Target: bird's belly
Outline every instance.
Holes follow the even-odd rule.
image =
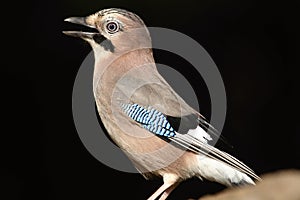
[[[109,135],[115,142],[125,153],[133,163],[138,170],[143,174],[152,174],[161,176],[165,173],[174,173],[183,179],[189,178],[192,174],[190,169],[193,165],[191,161],[196,155],[193,153],[177,147],[172,142],[164,140],[151,133],[133,122],[128,120],[127,116],[112,116],[115,114],[104,109],[101,104],[97,104],[99,115]],[[189,162],[186,162],[188,158]]]

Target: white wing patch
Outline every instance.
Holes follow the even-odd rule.
[[[188,134],[196,138],[202,142],[207,143],[207,142],[212,140],[211,136],[206,132],[199,126],[198,125],[196,129],[190,129],[187,134]]]

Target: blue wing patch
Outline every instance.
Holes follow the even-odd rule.
[[[168,137],[172,137],[176,135],[175,131],[168,121],[164,114],[155,109],[150,107],[146,108],[137,104],[124,104],[123,103],[122,108],[125,114],[126,114],[135,121],[141,124],[143,128],[144,128],[153,133],[157,135]]]

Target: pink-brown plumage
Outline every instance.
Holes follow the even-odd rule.
[[[69,35],[78,36],[89,42],[94,50],[95,62],[93,85],[95,99],[99,115],[110,136],[126,154],[140,172],[147,178],[154,176],[163,176],[164,183],[148,200],[154,200],[160,195],[161,200],[167,198],[171,191],[182,181],[194,176],[211,180],[230,186],[237,184],[255,184],[250,177],[259,180],[258,176],[250,169],[238,160],[208,144],[210,137],[200,126],[194,127],[184,134],[178,133],[173,137],[164,138],[158,137],[146,128],[139,122],[128,116],[122,109],[121,105],[128,104],[135,104],[145,107],[150,106],[166,116],[177,118],[182,118],[186,116],[197,116],[199,121],[204,119],[199,113],[188,105],[170,86],[157,71],[151,48],[151,39],[147,28],[141,19],[133,13],[119,9],[106,9],[84,18],[68,18],[67,21],[88,25],[97,29],[100,33],[64,32]],[[98,42],[101,37],[106,38],[105,42]],[[111,22],[116,23],[111,26],[106,25]]]

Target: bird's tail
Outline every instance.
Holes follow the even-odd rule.
[[[196,172],[199,178],[203,178],[220,183],[227,186],[252,185],[255,185],[254,181],[247,175],[244,173],[228,165],[227,164],[206,156],[200,155],[198,155],[198,162],[197,172]]]

